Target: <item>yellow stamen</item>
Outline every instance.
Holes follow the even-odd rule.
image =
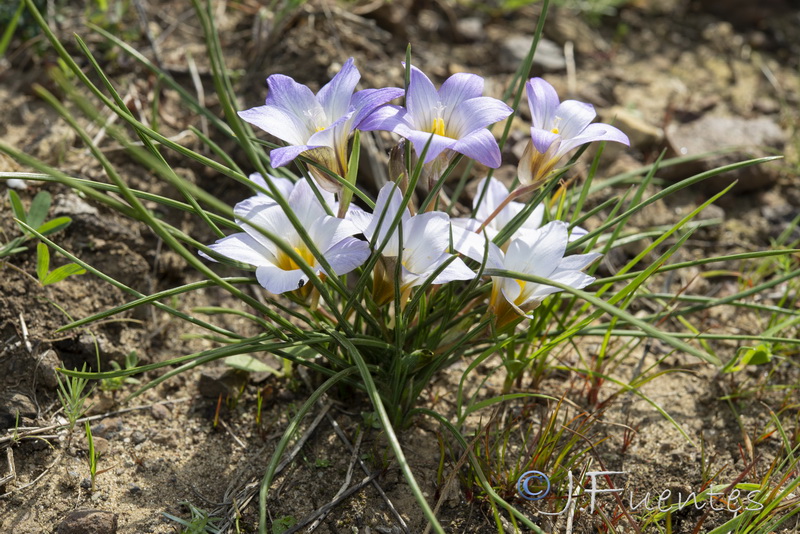
[[[559,134],[559,129],[557,128],[553,128],[552,127],[551,132],[555,134]]]
[[[443,118],[436,118],[433,122],[431,133],[438,135],[445,136],[445,126]]]

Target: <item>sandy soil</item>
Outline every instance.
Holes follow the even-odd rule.
[[[55,367],[93,366],[120,363],[133,351],[142,363],[161,361],[209,347],[209,341],[185,338],[194,329],[156,309],[140,309],[81,331],[56,333],[63,324],[130,300],[122,291],[86,274],[43,288],[35,281],[35,246],[0,265],[0,415],[16,406],[22,417],[0,436],[0,532],[52,533],[72,510],[95,509],[116,514],[118,533],[177,532],[181,527],[164,514],[189,518],[188,504],[223,519],[229,531],[256,531],[258,485],[281,433],[309,391],[302,372],[285,381],[266,374],[238,375],[217,364],[185,373],[127,403],[121,403],[136,385],[95,392],[89,399],[92,430],[100,456],[96,487],[91,490],[84,431],[46,428],[65,422],[56,394]],[[702,217],[722,221],[693,235],[676,260],[765,249],[798,213],[798,114],[800,42],[794,36],[799,13],[787,1],[762,2],[751,10],[724,10],[721,2],[637,1],[593,18],[562,7],[552,10],[545,34],[553,49],[531,72],[546,77],[564,95],[593,103],[604,120],[614,120],[633,139],[630,151],[608,146],[602,172],[610,176],[653,162],[663,148],[674,154],[704,151],[720,144],[746,145],[730,157],[782,153],[786,159],[736,176],[741,184]],[[770,416],[777,413],[798,443],[797,354],[735,375],[721,375],[716,368],[653,343],[636,343],[603,372],[625,383],[643,366],[664,373],[640,388],[643,397],[624,393],[610,380],[595,388],[579,356],[596,355],[600,340],[585,338],[579,355],[567,348],[554,356],[540,379],[523,381],[518,389],[567,399],[559,409],[554,402],[511,402],[501,412],[486,411],[469,420],[467,431],[489,438],[491,428],[511,430],[505,461],[515,463],[550,417],[581,433],[584,447],[592,445],[575,470],[614,471],[613,485],[625,489],[623,507],[671,488],[698,492],[711,473],[716,483],[760,480],[782,447],[779,435],[767,432]],[[312,0],[272,27],[255,1],[218,4],[215,21],[244,106],[262,102],[266,75],[282,72],[317,89],[352,55],[361,70],[363,88],[401,84],[405,45],[412,42],[414,62],[437,82],[460,70],[486,76],[486,93],[499,96],[527,48],[539,11],[535,5],[511,13],[490,2],[479,8],[453,1],[335,2]],[[355,460],[360,458],[374,480],[331,508],[315,532],[403,532],[423,532],[425,522],[379,432],[366,423],[367,399],[333,397],[305,421],[309,439],[277,479],[268,504],[269,517],[303,519],[330,502],[350,475],[352,486],[367,476]],[[33,184],[19,194],[27,205],[38,190],[53,194],[51,216],[70,215],[73,224],[58,236],[59,243],[105,273],[146,294],[200,279],[146,229],[57,185]],[[56,57],[40,36],[21,38],[13,40],[0,71],[0,140],[72,175],[97,178],[102,171],[63,121],[35,94],[34,83],[61,94],[49,75]],[[414,472],[448,532],[497,532],[490,505],[460,463],[461,453],[433,421],[421,419],[400,435]],[[200,30],[188,1],[149,2],[145,13],[161,64],[194,93],[188,57],[195,61],[207,106],[217,109]],[[60,36],[78,32],[98,54],[131,107],[145,114],[157,86],[138,64],[109,48],[83,25],[94,5],[58,7]],[[704,295],[728,295],[766,275],[740,263],[718,266],[728,272],[706,278],[695,268],[654,282],[653,287]],[[543,515],[565,503],[536,504],[520,499],[496,455],[485,459],[497,490],[548,532],[566,532],[567,517]],[[638,229],[673,223],[724,185],[717,182],[676,194],[632,222]],[[751,311],[726,308],[695,318],[697,329],[714,333],[760,334],[770,318]],[[245,189],[191,162],[168,155],[183,175],[231,205],[245,196]],[[573,532],[608,532],[603,516],[621,532],[633,532],[610,497],[594,510],[583,500],[574,516]],[[160,115],[165,131],[196,147],[187,126],[200,124],[171,91],[160,89]],[[422,404],[452,417],[455,386],[466,366],[464,362],[440,374]],[[155,57],[134,9],[117,13],[114,1],[104,22],[138,48]],[[132,186],[161,194],[175,194],[109,142],[99,144],[125,170]],[[512,177],[526,134],[525,113],[516,124],[497,177]],[[185,310],[204,305],[242,307],[223,291],[207,288],[178,303]],[[204,243],[214,236],[186,215],[161,210],[160,214]],[[706,511],[688,507],[673,517],[673,532],[692,532]],[[603,270],[609,274],[642,249],[636,243],[605,257]],[[1,235],[16,235],[3,182]],[[731,510],[708,513],[700,533],[728,520]],[[712,346],[723,362],[733,357],[739,345],[722,341]],[[698,170],[682,165],[658,175],[668,183]],[[220,318],[224,327],[252,334],[252,323]],[[0,172],[27,168],[0,154]],[[498,393],[500,374],[486,385],[481,397]],[[255,423],[257,393],[265,398],[261,424]],[[660,415],[652,403],[664,408],[686,435]],[[594,204],[623,190],[596,194]],[[759,296],[761,303],[771,303],[779,293]],[[492,362],[478,371],[489,374],[500,362]],[[578,180],[587,173],[585,163],[574,171]],[[14,438],[44,427],[38,437]],[[355,453],[336,433],[359,445]],[[781,532],[799,532],[796,522]]]

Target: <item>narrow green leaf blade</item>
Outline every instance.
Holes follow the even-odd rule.
[[[72,221],[70,217],[64,216],[63,217],[59,217],[46,222],[37,227],[36,226],[37,231],[43,235],[49,235],[57,232],[65,228],[70,225]]]
[[[33,198],[26,222],[32,227],[37,228],[43,224],[47,216],[51,204],[52,198],[50,194],[46,191],[41,191]]]
[[[18,194],[14,190],[10,189],[8,191],[9,198],[14,216],[24,222],[27,221],[27,216]]]
[[[50,259],[49,250],[46,244],[40,242],[37,245],[37,276],[40,282],[44,284],[44,281],[48,273]]]
[[[86,273],[86,269],[74,263],[70,263],[57,268],[48,274],[42,282],[43,285],[47,285],[59,282],[70,276],[84,274]]]

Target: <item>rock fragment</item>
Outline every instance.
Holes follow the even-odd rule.
[[[689,156],[729,149],[725,154],[716,155],[676,167],[666,177],[679,179],[722,166],[757,157],[783,153],[787,138],[785,133],[775,121],[767,117],[760,117],[751,119],[729,116],[706,115],[689,123],[672,123],[666,129],[666,138],[673,156]],[[779,168],[769,163],[744,167],[712,178],[698,184],[699,188],[709,192],[718,191],[738,179],[734,192],[741,193],[765,188],[776,182],[780,175]]]
[[[70,513],[60,522],[56,529],[56,534],[113,534],[117,533],[118,523],[117,515],[107,511],[88,509],[90,510],[77,510]]]

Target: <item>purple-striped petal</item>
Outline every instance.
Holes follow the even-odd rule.
[[[438,92],[438,99],[445,110],[444,123],[448,125],[451,119],[450,114],[455,108],[465,101],[482,96],[484,88],[484,79],[474,74],[462,73],[456,73],[448,78],[441,86]]]
[[[489,97],[478,97],[463,102],[451,112],[449,121],[445,121],[447,131],[458,138],[468,135],[477,130],[483,129],[492,124],[507,118],[514,110],[499,100]]]
[[[423,131],[415,130],[411,130],[404,135],[413,145],[417,156],[420,157],[429,141],[431,142],[425,154],[424,163],[429,163],[446,150],[453,148],[458,142],[454,139]]]
[[[326,251],[324,255],[326,260],[335,272],[335,275],[342,275],[350,272],[360,266],[366,261],[370,254],[370,250],[368,244],[364,241],[350,237],[340,241]],[[328,273],[330,276],[334,273]]]
[[[429,131],[432,129],[434,121],[440,115],[441,107],[438,94],[433,84],[428,77],[417,68],[412,66],[411,68],[409,84],[406,101],[406,106],[410,116],[410,120],[416,130]]]
[[[399,88],[389,87],[390,88],[372,89],[368,89],[356,92],[353,96],[351,101],[351,105],[355,110],[355,114],[353,118],[353,128],[367,130],[361,126],[361,123],[381,106],[392,100],[402,97],[405,91]]]
[[[267,106],[275,107],[305,122],[308,130],[313,131],[317,128],[316,118],[324,116],[324,110],[310,89],[304,85],[295,82],[292,78],[279,74],[273,74],[267,80],[269,91],[265,102]]]
[[[485,129],[480,129],[457,141],[452,147],[453,150],[473,159],[486,166],[492,168],[496,168],[500,166],[502,160],[498,144],[491,132]]]
[[[360,74],[354,64],[354,59],[350,57],[339,72],[324,86],[320,90],[317,95],[317,99],[324,110],[328,120],[332,121],[348,112],[350,108],[353,92],[360,79]]]
[[[305,120],[275,106],[259,106],[236,113],[245,121],[290,144],[305,144],[307,140],[313,131]]]
[[[621,143],[627,146],[630,146],[629,138],[621,131],[617,128],[604,123],[594,123],[587,126],[580,135],[571,139],[565,139],[559,149],[559,153],[563,154],[579,146],[590,142],[601,141],[612,141]]]
[[[535,127],[548,130],[552,129],[552,122],[555,116],[555,111],[559,104],[559,98],[553,86],[541,78],[532,78],[527,82],[526,87],[528,102],[532,117],[532,123]]]
[[[270,163],[272,167],[276,168],[284,166],[291,162],[301,154],[306,151],[311,150],[318,147],[309,145],[289,145],[289,146],[273,149],[270,153]]]
[[[562,138],[561,136],[550,131],[532,127],[530,131],[533,145],[536,151],[542,154],[547,153],[550,148],[554,143],[558,143]]]
[[[387,105],[378,108],[358,124],[358,128],[363,131],[389,131],[404,137],[414,129],[409,119],[409,115],[406,109],[393,105]]]
[[[561,103],[556,110],[556,116],[553,127],[558,129],[557,133],[566,139],[572,138],[580,135],[593,120],[596,116],[596,112],[591,104],[581,102],[573,100],[568,100]]]

